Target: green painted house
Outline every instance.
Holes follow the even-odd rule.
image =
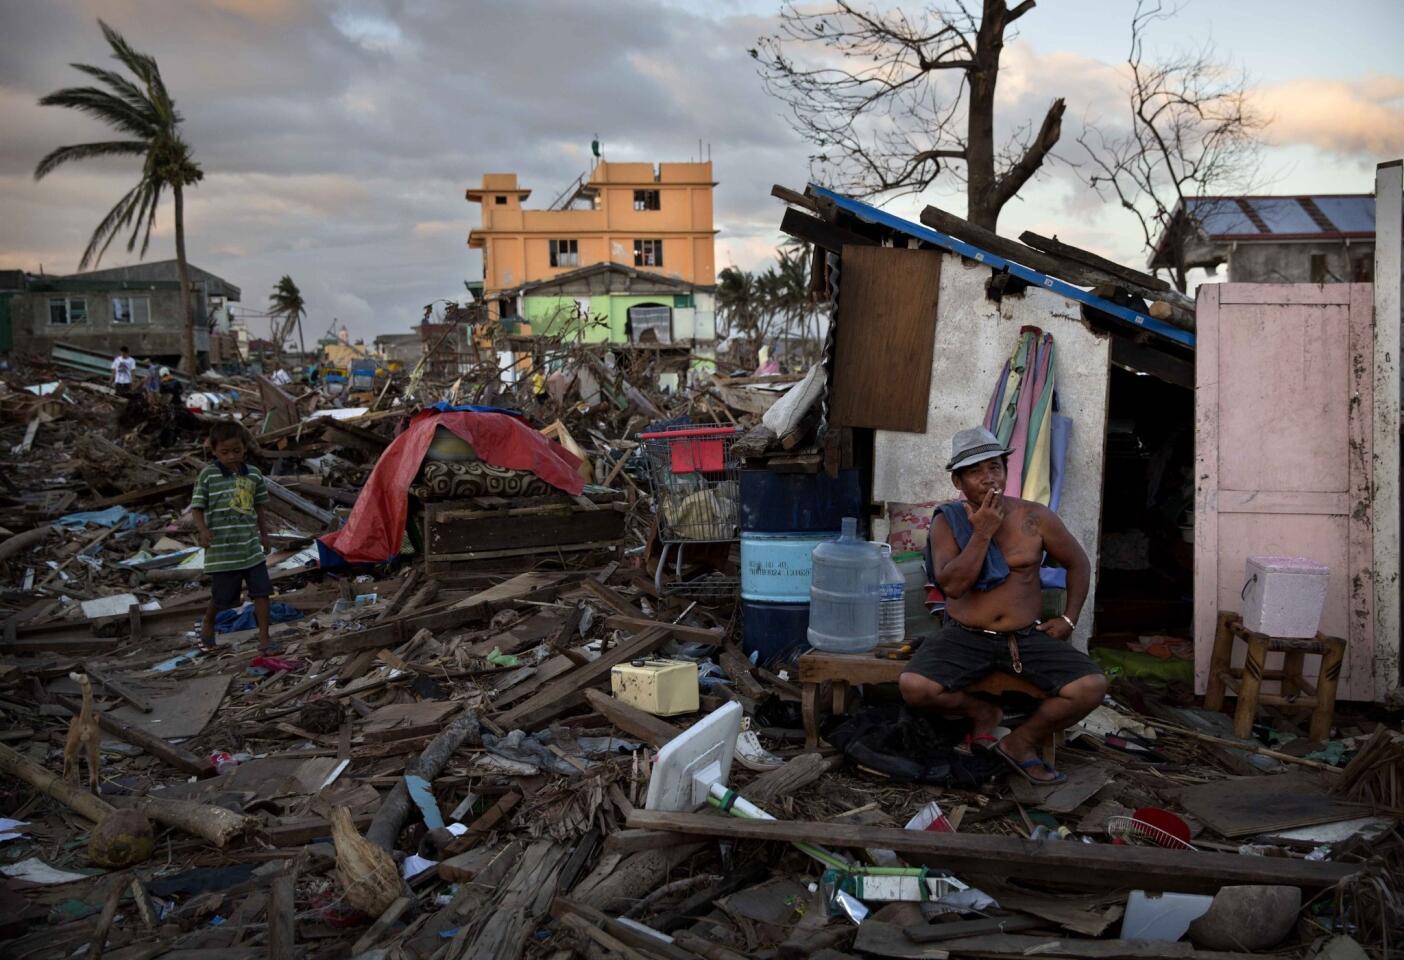
[[[544,280],[530,283],[496,294],[501,321],[507,334],[547,336],[589,343],[655,343],[691,346],[695,354],[709,357],[715,340],[715,286],[704,286],[611,262],[601,262]]]

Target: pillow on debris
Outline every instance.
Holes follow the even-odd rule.
[[[965,735],[967,724],[962,721],[948,721],[910,712],[902,704],[881,704],[861,709],[825,738],[866,770],[894,780],[968,789],[977,788],[1005,769],[1000,760],[988,754],[962,755],[953,748]]]
[[[939,501],[921,503],[888,502],[889,531],[888,540],[894,554],[908,552],[925,550],[935,507]]]

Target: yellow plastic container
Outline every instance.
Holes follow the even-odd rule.
[[[611,672],[611,685],[614,696],[622,702],[658,716],[672,716],[694,712],[699,709],[698,669],[696,662],[659,659],[646,659],[615,665]]]

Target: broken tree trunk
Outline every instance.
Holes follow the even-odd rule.
[[[8,746],[0,744],[0,771],[15,777],[52,797],[80,815],[96,823],[104,816],[113,811],[113,807],[101,799],[83,789],[65,781],[58,775],[23,756]]]
[[[468,711],[457,718],[429,744],[418,758],[405,767],[405,776],[417,775],[430,782],[437,776],[452,755],[467,739],[479,739],[479,723],[474,712]],[[388,851],[392,851],[413,803],[402,778],[383,800],[366,833],[366,839]]]
[[[148,797],[134,798],[114,798],[115,806],[139,809],[156,821],[207,841],[218,848],[223,848],[228,842],[251,832],[258,825],[255,819],[217,806],[191,801]]]

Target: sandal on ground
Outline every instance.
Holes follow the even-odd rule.
[[[960,745],[954,748],[957,753],[967,756],[973,756],[976,751],[987,752],[998,742],[998,738],[992,733],[967,734]]]
[[[1067,782],[1067,776],[1044,763],[1041,759],[1035,758],[1019,761],[997,745],[990,749],[1001,758],[1017,773],[1030,783],[1038,787],[1050,787]],[[1051,779],[1039,779],[1031,775],[1029,771],[1037,767],[1041,767],[1054,775]]]

